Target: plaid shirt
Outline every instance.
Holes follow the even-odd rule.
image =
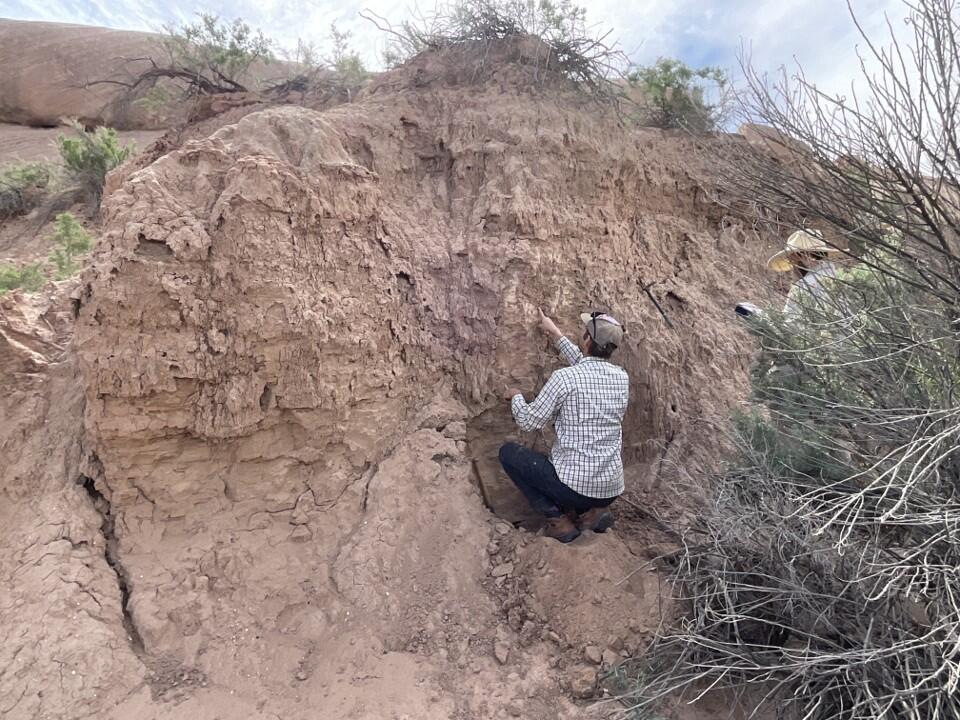
[[[554,371],[534,402],[528,404],[520,394],[512,398],[511,406],[514,418],[522,431],[542,429],[554,416],[557,439],[552,449],[550,459],[563,483],[582,495],[594,498],[609,498],[621,494],[625,488],[621,455],[622,439],[621,423],[628,403],[628,376],[622,368],[604,360],[584,356],[569,339],[562,337],[555,344],[561,355],[571,366]]]

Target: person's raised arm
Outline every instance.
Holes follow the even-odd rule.
[[[541,330],[551,338],[562,357],[571,365],[577,364],[582,358],[582,354],[576,344],[564,336],[554,322],[538,308]]]

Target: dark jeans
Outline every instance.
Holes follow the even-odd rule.
[[[596,507],[605,507],[611,504],[616,497],[599,499],[581,495],[563,483],[559,478],[550,460],[544,455],[512,442],[508,442],[500,448],[499,457],[502,466],[511,479],[528,500],[532,509],[548,517],[559,517],[570,510],[581,513]]]

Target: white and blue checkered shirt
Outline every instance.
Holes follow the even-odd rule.
[[[553,373],[535,400],[528,404],[520,394],[513,396],[511,404],[513,415],[521,431],[541,430],[555,416],[556,441],[552,449],[550,459],[563,483],[582,495],[594,498],[610,498],[621,494],[625,488],[621,454],[622,444],[622,421],[628,404],[628,375],[622,368],[607,361],[591,357],[584,357],[572,341],[564,337],[556,342],[557,349],[571,367],[559,369]]]

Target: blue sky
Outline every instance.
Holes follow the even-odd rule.
[[[772,71],[798,60],[821,88],[843,93],[859,71],[855,49],[858,39],[844,0],[597,0],[578,3],[587,8],[589,22],[600,28],[614,28],[621,45],[637,62],[648,63],[660,56],[678,57],[692,65],[714,64],[736,71],[738,49],[743,42],[750,46],[755,67]],[[323,47],[331,22],[353,33],[353,46],[374,66],[385,41],[374,27],[357,16],[366,7],[396,23],[405,18],[413,4],[388,0],[200,0],[196,3],[183,0],[0,0],[0,17],[78,23],[137,30],[156,30],[166,24],[192,20],[199,11],[211,12],[229,20],[239,16],[286,46],[295,47],[298,37]],[[850,0],[860,20],[870,34],[885,34],[885,12],[898,28],[905,14],[903,0]],[[419,3],[420,8],[434,8],[432,0]]]

